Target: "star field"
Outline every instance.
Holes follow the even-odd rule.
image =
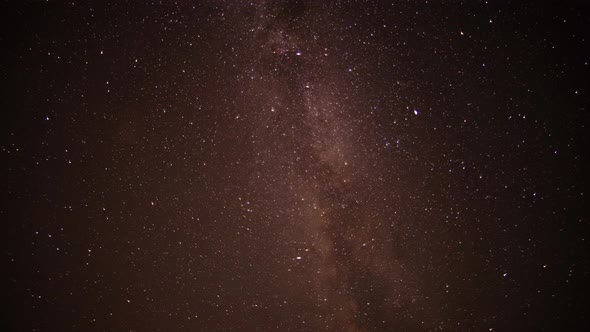
[[[3,331],[525,331],[588,330],[586,284],[590,277],[587,208],[589,73],[589,6],[583,2],[461,1],[321,1],[298,0],[220,1],[8,1],[1,4],[2,82],[2,194],[4,303]]]

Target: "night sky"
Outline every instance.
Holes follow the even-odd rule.
[[[587,285],[590,280],[590,234],[588,207],[590,72],[590,6],[583,1],[274,1],[46,1],[3,1],[0,8],[2,201],[0,208],[3,288],[3,331],[577,331],[590,329]]]

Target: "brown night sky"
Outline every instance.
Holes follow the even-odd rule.
[[[587,210],[590,79],[590,8],[582,1],[250,1],[2,1],[1,18],[2,201],[3,331],[580,331],[590,329],[586,286],[590,276],[589,220]]]

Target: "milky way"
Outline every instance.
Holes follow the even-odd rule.
[[[5,2],[2,6],[3,81],[2,106],[4,113],[1,148],[5,164],[2,205],[5,302],[9,308],[2,323],[8,331],[521,331],[588,329],[585,286],[589,276],[588,219],[586,207],[589,85],[588,6],[581,4],[412,1],[206,1],[192,2]]]

